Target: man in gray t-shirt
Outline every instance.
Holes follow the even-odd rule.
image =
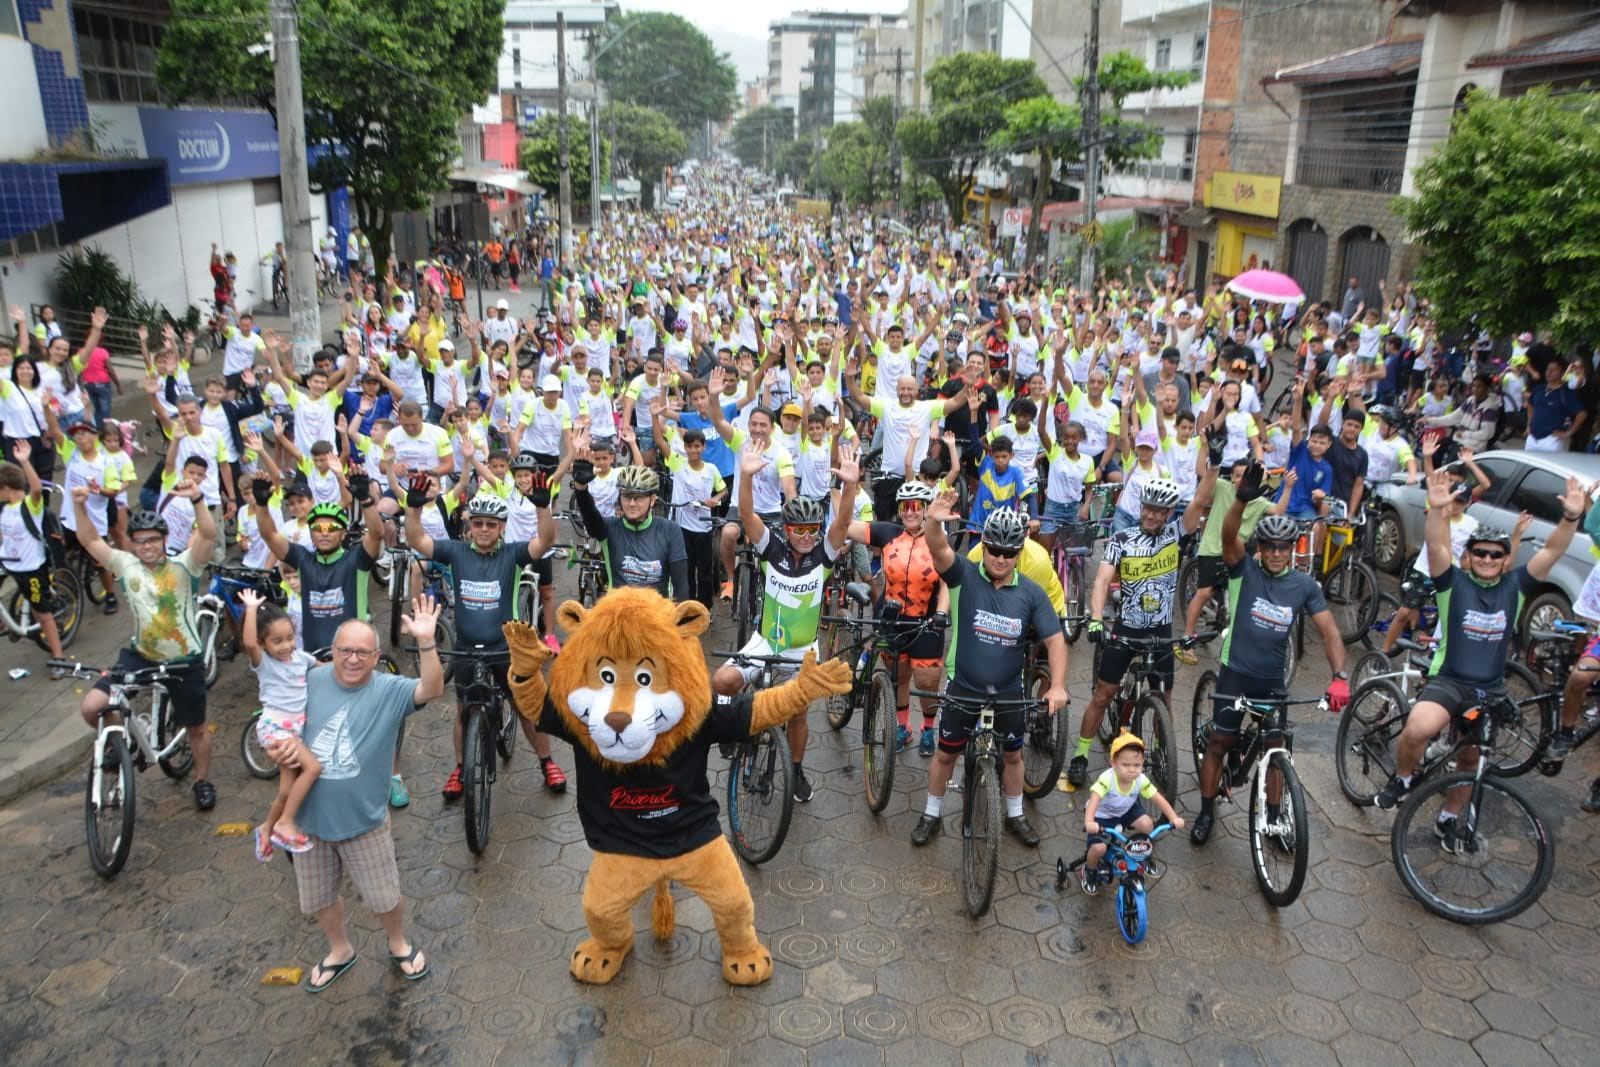
[[[419,656],[419,679],[374,673],[379,651],[376,631],[366,621],[348,620],[334,635],[333,662],[307,674],[307,717],[304,740],[323,768],[298,814],[299,827],[312,839],[312,849],[297,856],[293,866],[303,914],[315,915],[329,942],[329,951],[311,971],[309,989],[319,992],[353,966],[357,955],[348,938],[339,887],[345,873],[383,924],[392,964],[409,980],[425,976],[429,963],[405,937],[398,873],[387,814],[389,772],[401,724],[406,717],[443,692],[443,672],[434,635],[440,608],[426,596],[413,602],[413,614],[403,619],[403,630],[414,638]],[[295,765],[293,741],[281,741],[268,746],[268,754],[281,765]]]

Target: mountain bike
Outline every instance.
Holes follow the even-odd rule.
[[[1151,860],[1154,841],[1173,829],[1171,823],[1159,823],[1149,834],[1124,834],[1119,827],[1105,826],[1099,831],[1106,839],[1107,850],[1100,869],[1088,875],[1105,885],[1116,885],[1115,899],[1118,930],[1129,945],[1138,945],[1147,933],[1147,894],[1149,886],[1158,881],[1163,869]],[[1087,857],[1081,856],[1071,864],[1059,857],[1056,864],[1056,889],[1063,889],[1071,873],[1084,865]]]
[[[1004,817],[1001,789],[1003,750],[1002,739],[994,726],[997,712],[1025,709],[1038,701],[1031,699],[1002,699],[993,694],[970,698],[913,689],[911,696],[939,698],[944,707],[976,712],[978,722],[964,750],[961,827],[962,835],[962,886],[967,912],[975,920],[988,912],[993,896]]]
[[[731,843],[736,853],[748,863],[761,864],[772,858],[780,850],[791,825],[793,807],[793,769],[787,735],[782,726],[774,725],[732,746],[727,785],[728,828]],[[789,671],[798,669],[799,661],[779,655],[762,655],[715,651],[712,656],[760,666],[760,673],[751,688],[758,693],[775,685],[780,668]]]
[[[1450,748],[1418,769],[1411,792],[1398,809],[1391,832],[1391,853],[1402,883],[1430,913],[1472,926],[1501,921],[1521,913],[1539,899],[1554,873],[1555,849],[1550,833],[1529,800],[1481,754],[1496,749],[1496,734],[1504,725],[1517,723],[1522,714],[1515,701],[1497,695],[1464,712]],[[1471,760],[1473,769],[1446,774],[1444,768],[1460,759]]]
[[[848,567],[835,566],[830,571],[823,587],[818,651],[819,661],[844,657],[851,652],[852,628],[863,620],[871,602],[871,591],[868,585],[849,581]],[[827,725],[835,732],[842,730],[852,718],[857,704],[853,690],[849,693],[828,695],[825,705]]]
[[[244,608],[237,594],[246,589],[253,590],[265,600],[281,607],[288,603],[278,575],[275,571],[231,566],[211,566],[211,585],[196,600],[196,627],[204,662],[206,684],[208,688],[214,685],[220,673],[220,662],[233,659],[242,644],[242,623]]]
[[[731,579],[733,586],[733,597],[731,612],[735,625],[736,643],[742,647],[760,627],[764,595],[760,562],[754,546],[747,538],[742,537],[736,549],[735,569]],[[713,519],[713,528],[718,535],[714,543],[720,543],[720,530],[724,525],[740,522],[737,518]]]
[[[1230,797],[1233,789],[1249,785],[1249,831],[1254,872],[1263,897],[1275,907],[1285,907],[1294,902],[1303,886],[1309,861],[1309,828],[1306,801],[1292,758],[1293,731],[1288,716],[1289,706],[1313,704],[1326,708],[1326,698],[1292,700],[1284,698],[1257,699],[1223,693],[1243,715],[1241,732],[1234,745],[1224,754],[1218,797]],[[1193,696],[1191,738],[1197,775],[1215,727],[1213,717],[1217,673],[1209,669],[1202,674]]]
[[[1559,721],[1559,710],[1564,697],[1564,684],[1588,642],[1595,634],[1594,626],[1560,619],[1552,629],[1529,631],[1534,643],[1529,661],[1538,667],[1538,678],[1549,679],[1554,691],[1548,694],[1545,728],[1539,740],[1539,760],[1536,768],[1542,776],[1551,777],[1558,775],[1565,761],[1544,756]],[[1591,686],[1586,696],[1588,706],[1584,719],[1577,728],[1571,751],[1575,751],[1600,732],[1600,714],[1595,714],[1595,709],[1600,706],[1600,684]]]
[[[1045,698],[1052,682],[1047,659],[1042,657],[1043,645],[1036,642],[1029,645],[1023,671],[1027,694],[1036,701],[1025,709],[1024,742],[1022,749],[1024,776],[1024,795],[1033,800],[1041,800],[1054,790],[1071,747],[1069,705],[1065,705],[1054,714],[1050,714]],[[1079,618],[1076,623],[1081,629],[1084,619]]]
[[[35,579],[0,572],[0,624],[4,627],[6,635],[13,642],[27,638],[33,640],[43,651],[50,652],[23,583]],[[67,566],[52,569],[50,580],[52,589],[49,607],[55,618],[61,646],[63,650],[72,643],[82,621],[84,597],[78,575]]]
[[[1321,585],[1330,611],[1338,627],[1342,641],[1348,646],[1360,640],[1370,629],[1377,615],[1379,590],[1376,571],[1360,557],[1356,546],[1360,521],[1350,521],[1343,501],[1332,501],[1328,515],[1301,523],[1291,558],[1291,565],[1315,576]],[[1315,529],[1319,524],[1325,527],[1320,550],[1315,548]],[[1303,655],[1303,628],[1296,641],[1297,652]]]
[[[1083,631],[1084,621],[1088,616],[1092,586],[1089,565],[1096,541],[1109,527],[1101,520],[1077,523],[1065,523],[1058,527],[1052,550],[1052,562],[1062,586],[1064,604],[1068,614],[1063,624],[1065,637],[1069,644],[1076,641]]]
[[[854,664],[854,678],[846,700],[849,710],[862,709],[862,742],[863,780],[868,809],[879,814],[887,804],[892,791],[896,755],[899,750],[897,704],[901,651],[924,632],[933,629],[942,631],[945,623],[931,615],[920,619],[901,619],[899,601],[885,598],[878,617],[847,616],[823,617],[822,622],[844,626],[856,634],[866,633],[844,649],[844,659]],[[871,597],[867,586],[854,582],[846,589],[851,602],[864,605]]]
[[[440,652],[442,659],[471,661],[472,679],[462,688],[460,713],[463,722],[462,759],[463,810],[468,848],[475,854],[482,854],[489,844],[492,786],[497,776],[495,749],[508,765],[514,752],[518,717],[514,708],[505,715],[506,696],[496,684],[491,667],[510,663],[508,649],[488,649],[480,644],[467,648]]]
[[[102,878],[113,878],[125,865],[132,843],[135,814],[135,773],[155,762],[169,778],[181,779],[194,765],[186,730],[171,720],[171,702],[164,684],[171,676],[168,663],[133,671],[103,670],[65,659],[50,659],[47,665],[75,677],[96,682],[103,677],[110,681],[109,702],[99,717],[91,758],[85,801],[85,829],[91,868]]]
[[[1178,750],[1171,712],[1163,696],[1165,680],[1157,669],[1156,654],[1177,644],[1188,649],[1216,634],[1200,633],[1186,637],[1152,637],[1140,638],[1118,635],[1109,625],[1096,653],[1095,674],[1097,678],[1101,649],[1114,645],[1121,645],[1134,651],[1135,655],[1105,711],[1098,733],[1099,740],[1108,748],[1122,730],[1126,729],[1143,739],[1146,749],[1147,776],[1165,796],[1177,796],[1178,776]]]

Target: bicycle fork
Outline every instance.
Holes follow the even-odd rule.
[[[114,734],[121,734],[126,748],[130,735],[125,726],[121,724],[106,724],[102,722],[101,727],[97,733],[92,752],[92,793],[96,807],[100,807],[100,799],[103,795],[103,787],[105,754],[108,738]]]

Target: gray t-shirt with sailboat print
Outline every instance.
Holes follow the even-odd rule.
[[[413,699],[418,680],[400,675],[374,673],[367,685],[352,689],[338,684],[332,666],[320,666],[307,674],[307,718],[304,741],[323,768],[296,818],[303,831],[325,841],[343,841],[374,830],[383,825],[388,809],[388,789],[399,728],[405,717],[417,709]]]

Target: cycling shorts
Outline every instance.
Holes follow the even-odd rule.
[[[803,658],[807,652],[818,652],[816,642],[800,648],[780,652],[774,649],[762,634],[755,633],[739,651],[744,654],[759,656],[782,655],[786,660],[793,659],[793,666],[776,665],[772,681],[776,684],[787,680],[799,671]],[[735,658],[727,661],[725,665],[738,669],[747,687],[761,675],[765,665],[760,662],[741,662]]]
[[[1221,556],[1199,555],[1196,557],[1197,567],[1197,588],[1226,589],[1228,582],[1227,565]]]
[[[16,582],[28,604],[36,610],[42,610],[52,591],[52,568],[47,564],[33,571],[23,572],[9,572]]]
[[[1138,653],[1135,649],[1109,641],[1102,646],[1097,681],[1119,684]],[[1164,689],[1169,690],[1173,687],[1175,670],[1173,652],[1170,644],[1165,644],[1154,650],[1154,669],[1162,681]],[[1144,639],[1159,637],[1170,637],[1171,631],[1170,625],[1144,630],[1118,627],[1112,632],[1116,635]]]
[[[1263,678],[1238,672],[1223,665],[1215,684],[1213,700],[1213,719],[1215,733],[1235,737],[1241,732],[1245,711],[1238,707],[1234,698],[1241,696],[1257,700],[1281,699],[1287,696],[1283,680]]]
[[[1427,680],[1417,697],[1416,703],[1429,702],[1439,704],[1447,710],[1453,722],[1459,723],[1466,712],[1489,701],[1507,698],[1507,692],[1503,684],[1481,684],[1458,681],[1435,675]]]
[[[946,752],[961,752],[976,730],[984,697],[978,695],[967,697],[947,692],[941,703],[938,746]],[[1002,748],[1008,752],[1019,751],[1023,745],[1025,730],[1025,711],[1020,707],[1010,707],[995,710],[994,729],[1002,740]],[[1023,699],[1025,695],[1021,688],[996,693],[996,699],[1009,701]]]
[[[207,691],[204,664],[199,655],[185,659],[166,662],[172,676],[164,684],[167,693],[172,718],[180,727],[191,728],[203,725],[206,720]],[[129,647],[120,650],[112,672],[120,673],[144,670],[158,666],[160,661],[147,659]],[[109,695],[111,688],[111,678],[103,676],[91,687]]]
[[[901,616],[902,626],[890,629],[890,642],[899,655],[909,657],[913,668],[937,666],[943,662],[944,654],[943,631],[934,628],[916,629],[916,625],[924,620],[920,617]]]

